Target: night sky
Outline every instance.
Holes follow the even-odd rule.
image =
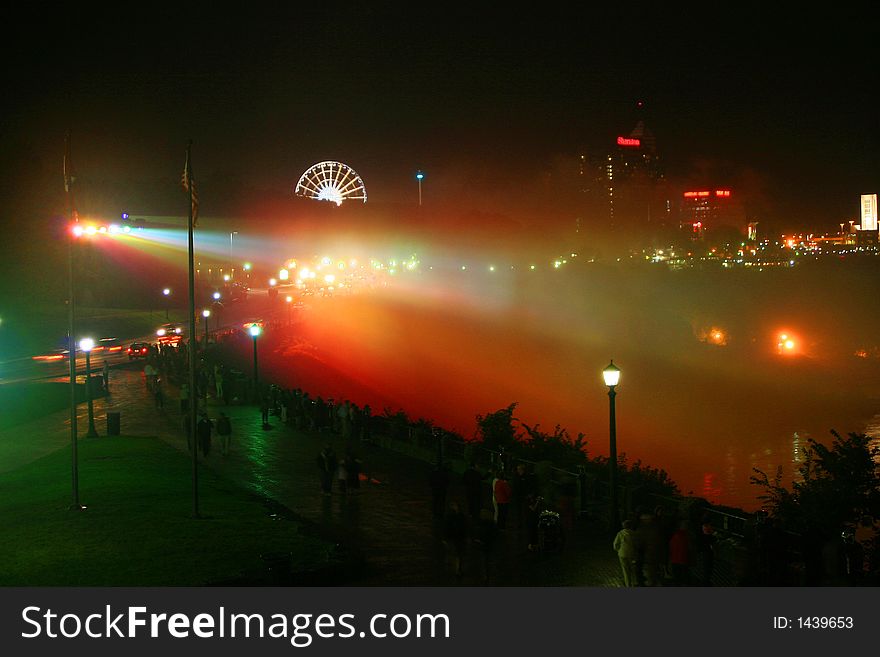
[[[878,191],[877,139],[876,10],[851,8],[828,14],[800,7],[790,13],[737,3],[721,8],[664,6],[652,9],[629,6],[613,11],[506,5],[475,9],[412,3],[327,9],[298,7],[294,10],[229,14],[216,8],[119,10],[34,10],[7,22],[4,37],[3,199],[6,225],[55,211],[63,204],[60,167],[64,130],[72,129],[75,168],[99,210],[102,192],[125,204],[125,189],[162,188],[179,176],[187,139],[194,139],[194,167],[197,178],[279,194],[289,193],[303,169],[324,158],[347,162],[361,174],[375,203],[411,203],[417,193],[413,173],[426,170],[425,193],[499,213],[514,212],[533,183],[580,153],[601,157],[617,134],[626,134],[636,122],[635,103],[642,100],[670,181],[677,185],[727,185],[749,194],[752,214],[781,229],[833,230],[839,221],[857,217],[859,193]],[[158,190],[155,209],[141,191],[135,203],[144,214],[165,209]],[[222,214],[229,209],[204,195],[204,212]]]

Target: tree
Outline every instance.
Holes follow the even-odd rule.
[[[844,526],[853,526],[866,516],[876,518],[880,513],[880,447],[872,444],[872,439],[864,434],[850,433],[845,439],[833,430],[834,440],[830,447],[809,439],[805,452],[805,458],[798,470],[798,476],[789,489],[782,484],[782,471],[781,466],[772,481],[763,471],[756,468],[750,481],[765,491],[757,498],[767,504],[768,510],[790,530],[801,532],[817,530],[829,535],[838,534]]]
[[[515,402],[504,408],[489,414],[476,416],[477,428],[477,437],[488,450],[497,451],[501,448],[508,449],[517,445],[519,438],[518,432],[513,423],[517,421],[513,414],[518,404]]]

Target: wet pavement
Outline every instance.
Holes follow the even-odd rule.
[[[208,413],[215,420],[221,410],[230,417],[233,430],[230,453],[223,457],[216,435],[208,458],[200,457],[200,465],[258,495],[272,499],[315,526],[316,532],[362,555],[365,565],[356,578],[343,581],[351,585],[488,585],[621,587],[618,562],[609,537],[593,533],[578,520],[562,551],[545,554],[528,552],[524,532],[513,527],[499,533],[490,561],[488,583],[483,579],[479,547],[470,541],[465,548],[462,575],[455,575],[442,540],[442,529],[433,518],[428,478],[431,464],[370,444],[359,444],[355,451],[363,463],[362,481],[357,493],[343,494],[335,487],[329,498],[321,493],[316,458],[323,446],[329,442],[340,457],[346,452],[341,437],[333,434],[295,430],[273,416],[265,429],[258,408],[244,405],[225,406],[209,398]],[[188,451],[175,388],[166,387],[164,409],[157,408],[145,385],[141,363],[119,365],[110,372],[110,394],[94,402],[97,430],[105,436],[107,412],[120,412],[122,435],[156,436],[184,452]],[[0,433],[0,471],[8,470],[70,443],[67,410]],[[454,475],[447,500],[464,500],[463,489]],[[87,429],[86,404],[78,406],[79,432],[82,437]],[[484,505],[489,506],[488,485]]]

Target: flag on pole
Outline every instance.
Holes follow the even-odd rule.
[[[190,149],[188,146],[186,153],[185,167],[182,176],[181,184],[184,190],[190,192],[191,201],[192,221],[194,229],[197,225],[199,203],[195,183],[192,174],[192,170],[190,160]]]
[[[65,193],[70,193],[71,186],[76,181],[72,173],[72,167],[70,155],[70,138],[69,134],[65,138],[65,148],[63,160],[63,173]]]

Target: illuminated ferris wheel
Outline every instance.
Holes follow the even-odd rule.
[[[367,197],[365,187],[361,178],[353,169],[346,164],[334,161],[324,161],[314,165],[304,172],[296,186],[294,194],[315,200],[331,201],[340,206],[344,200],[361,200],[366,203]]]

